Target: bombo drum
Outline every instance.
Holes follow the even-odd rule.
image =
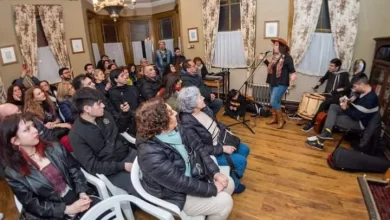
[[[310,120],[314,117],[320,105],[325,99],[325,97],[321,95],[317,94],[308,93],[304,93],[298,109],[297,114],[301,117],[305,119]]]

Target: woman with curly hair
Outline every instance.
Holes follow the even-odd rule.
[[[7,101],[5,102],[13,104],[19,107],[20,110],[22,110],[24,105],[24,93],[21,87],[15,84],[14,84],[10,86],[7,91]]]
[[[138,162],[143,175],[142,182],[146,191],[159,198],[176,205],[188,216],[195,216],[202,215],[207,216],[207,219],[217,220],[227,219],[231,211],[233,204],[231,195],[233,191],[234,185],[233,180],[219,172],[219,168],[205,151],[197,151],[196,148],[200,141],[199,139],[189,136],[177,123],[176,112],[160,98],[153,98],[141,104],[136,113],[137,135]],[[196,170],[193,164],[193,155],[197,155],[202,162],[196,163]],[[205,167],[202,178],[199,178],[198,165]]]
[[[70,125],[65,123],[60,123],[60,119],[58,118],[55,110],[55,106],[48,96],[48,94],[41,90],[39,86],[35,86],[30,88],[26,91],[25,98],[24,112],[29,112],[35,115],[38,119],[44,123],[46,127],[50,129],[58,127],[64,127],[70,129]]]
[[[88,189],[87,182],[76,161],[61,145],[56,142],[50,145],[46,145],[40,142],[38,130],[34,125],[32,114],[15,114],[6,117],[1,121],[0,128],[0,157],[8,184],[23,207],[20,217],[22,220],[26,219],[30,220],[45,219],[76,219],[92,206],[93,200],[86,193]]]

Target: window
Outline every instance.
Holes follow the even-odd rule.
[[[236,31],[241,29],[240,8],[240,0],[221,0],[220,4],[220,8],[219,25],[218,30],[219,32],[224,31]]]
[[[149,21],[147,20],[138,20],[136,21],[131,21],[130,24],[130,30],[131,40],[134,41],[144,41],[144,40],[149,38],[150,36],[149,25]]]
[[[316,29],[316,32],[330,33],[331,31],[330,18],[329,13],[328,0],[322,0],[322,4],[320,13]]]
[[[172,18],[170,17],[168,18],[166,18],[159,20],[160,38],[161,40],[168,39],[173,39],[173,31]]]
[[[103,37],[104,43],[110,43],[119,42],[118,37],[116,23],[109,21],[105,21],[102,25],[103,33]]]
[[[152,42],[148,39],[150,39],[150,31],[149,20],[136,20],[129,22],[130,28],[130,34],[132,43],[134,62],[135,64],[139,64],[142,58],[146,58],[150,64],[151,63],[152,63],[153,52],[152,47]]]

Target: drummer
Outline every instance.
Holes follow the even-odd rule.
[[[318,81],[317,85],[312,88],[316,91],[327,79],[327,83],[325,88],[324,95],[326,98],[320,105],[318,110],[315,115],[310,122],[309,122],[303,127],[302,131],[307,132],[313,129],[315,122],[317,116],[320,112],[328,110],[331,104],[339,104],[339,98],[349,93],[351,87],[349,79],[349,75],[347,71],[341,69],[342,62],[339,58],[335,58],[330,61],[328,70],[324,76]]]

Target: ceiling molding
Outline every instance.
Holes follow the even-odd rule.
[[[156,1],[145,3],[139,3],[137,2],[135,6],[137,8],[150,8],[159,6],[172,3],[175,3],[175,0],[154,0]]]

